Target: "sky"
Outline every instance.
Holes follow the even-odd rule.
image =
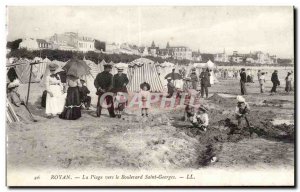
[[[17,7],[11,6],[7,8],[7,40],[9,41],[21,38],[31,37],[36,38],[44,38],[52,36],[55,33],[74,32],[110,43],[114,42],[119,43],[126,42],[142,46],[150,46],[152,41],[161,48],[165,48],[168,41],[171,46],[187,46],[195,51],[199,50],[203,53],[221,53],[225,49],[226,53],[230,54],[235,50],[241,53],[247,53],[257,51],[261,51],[276,55],[281,58],[286,57],[293,57],[294,49],[293,7],[199,7],[195,6],[183,7],[166,7],[162,6],[150,7],[127,6],[121,7],[88,6],[84,7],[60,6],[51,6],[37,7],[29,6]]]

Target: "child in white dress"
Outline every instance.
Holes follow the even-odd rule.
[[[150,104],[151,95],[149,89],[150,91],[150,85],[147,83],[145,82],[141,84],[140,87],[141,88],[140,93],[141,104],[140,105],[142,116],[146,115],[147,118],[148,116],[148,109],[151,107]]]

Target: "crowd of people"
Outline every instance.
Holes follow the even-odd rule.
[[[91,104],[90,90],[88,89],[84,80],[78,77],[67,75],[66,79],[62,80],[62,77],[55,70],[59,67],[52,62],[49,66],[49,73],[44,76],[46,90],[42,100],[44,102],[46,117],[51,118],[57,116],[62,119],[71,120],[75,120],[81,117],[81,113],[82,109],[90,110]],[[185,105],[185,119],[191,122],[192,125],[206,131],[209,123],[208,112],[208,108],[202,105],[195,107],[190,105],[189,101],[193,95],[197,98],[208,98],[209,88],[213,82],[213,71],[207,68],[203,68],[199,76],[197,75],[196,68],[192,68],[189,74],[183,69],[176,73],[174,68],[165,78],[167,81],[167,98],[177,98],[182,96],[182,93],[188,93],[185,97],[186,100]],[[94,80],[94,84],[98,98],[96,111],[97,117],[101,117],[103,102],[107,105],[108,114],[112,118],[121,118],[123,112],[127,105],[128,99],[128,93],[127,86],[129,80],[122,68],[117,68],[117,74],[111,75],[112,68],[112,64],[104,64],[104,71],[98,74]],[[250,81],[246,70],[243,68],[239,71],[220,70],[215,73],[221,73],[224,80],[232,75],[236,79],[240,78],[240,84],[241,94],[237,98],[236,117],[239,127],[243,118],[248,122],[246,115],[250,110],[249,106],[242,95],[247,95],[246,83],[253,82],[253,76],[250,76]],[[140,106],[142,117],[148,117],[149,113],[151,96],[151,85],[145,81],[140,84],[140,90],[139,94],[141,99]],[[20,99],[20,95],[17,91],[20,84],[18,78],[9,78],[7,86],[7,97],[16,107],[25,102]],[[257,78],[261,94],[265,92],[266,73],[258,69]],[[277,88],[280,84],[277,69],[272,73],[271,80],[273,85],[270,91],[272,94],[277,92]],[[285,80],[286,84],[285,91],[289,92],[293,90],[293,71],[287,73]],[[178,79],[183,81],[182,89],[178,89],[175,84]],[[236,76],[239,72],[239,77]],[[13,76],[8,74],[9,77]]]

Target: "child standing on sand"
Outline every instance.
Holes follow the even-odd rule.
[[[146,82],[145,82],[141,84],[140,87],[141,88],[140,92],[141,106],[140,104],[142,116],[144,116],[148,117],[148,110],[150,107],[150,90],[149,92],[150,88],[150,85]]]

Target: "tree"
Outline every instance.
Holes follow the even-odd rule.
[[[8,41],[6,47],[7,48],[12,49],[10,50],[15,50],[19,48],[19,45],[22,41],[22,39],[18,39],[16,40],[15,40],[11,42]]]
[[[95,40],[94,44],[95,48],[96,49],[102,51],[100,50],[105,51],[106,50],[105,43],[106,42],[102,42],[98,40]]]

